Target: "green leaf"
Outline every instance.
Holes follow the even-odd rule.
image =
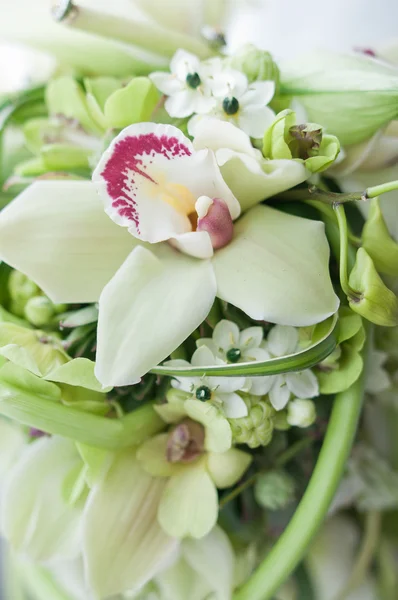
[[[109,97],[105,103],[104,110],[105,119],[109,127],[118,128],[123,128],[131,124],[149,120],[154,109],[159,99],[159,93],[153,83],[147,77],[136,77],[124,88],[116,91]]]
[[[58,367],[48,373],[45,377],[46,380],[60,383],[64,383],[73,386],[78,386],[95,391],[105,393],[112,388],[103,389],[101,384],[97,379],[94,374],[95,363],[87,358],[76,358]]]
[[[61,390],[53,383],[48,382],[35,375],[24,368],[10,362],[8,362],[0,368],[0,403],[5,400],[14,393],[19,394],[25,394],[32,395],[49,400],[56,401],[61,398]]]
[[[89,324],[94,323],[98,320],[98,306],[94,304],[91,305],[78,310],[65,313],[60,317],[62,328],[73,328],[78,327]]]
[[[294,354],[280,358],[276,358],[265,361],[255,361],[244,363],[221,365],[212,365],[200,367],[172,367],[158,366],[151,370],[151,372],[162,375],[177,376],[194,376],[209,375],[228,376],[245,375],[249,376],[271,375],[295,371],[300,371],[314,366],[326,358],[335,349],[337,342],[337,328],[336,328],[338,317],[335,315],[317,326],[315,337],[312,345]]]
[[[92,154],[92,150],[68,144],[57,143],[59,144],[55,144],[45,145],[41,150],[41,157],[45,166],[47,171],[55,171],[73,169],[89,168],[89,158]]]
[[[72,76],[62,76],[53,80],[47,85],[46,92],[46,102],[50,115],[61,115],[67,118],[76,119],[78,122],[86,131],[101,134],[101,130],[91,116],[83,89],[82,89]]]

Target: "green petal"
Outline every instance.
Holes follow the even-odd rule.
[[[71,559],[77,557],[80,551],[81,527],[81,510],[66,503],[62,495],[64,480],[73,468],[79,465],[80,458],[72,443],[60,438],[55,437],[40,439],[28,446],[19,460],[12,470],[3,490],[2,531],[14,549],[26,555],[31,559],[39,562],[57,559]]]
[[[192,419],[201,423],[205,428],[205,448],[211,452],[225,452],[231,447],[232,441],[232,434],[230,426],[227,420],[219,410],[209,402],[203,402],[192,399],[185,401],[185,410],[187,415]]]
[[[215,526],[210,533],[200,540],[187,539],[182,542],[182,553],[185,559],[191,566],[203,579],[208,585],[218,600],[230,600],[233,588],[234,578],[235,557],[231,543],[227,535],[220,527]]]
[[[98,340],[96,374],[99,380],[105,385],[125,385],[136,383],[142,375],[164,359],[188,337],[206,317],[214,301],[216,285],[211,264],[207,261],[194,259],[175,251],[165,244],[161,246],[162,255],[160,259],[144,247],[139,246],[134,250],[103,291],[99,303]],[[149,335],[149,331],[156,332],[156,341]]]
[[[104,389],[94,374],[95,363],[89,359],[83,358],[76,358],[64,364],[49,372],[45,378],[46,380],[60,383],[64,383],[73,386],[79,386],[91,390],[99,392],[107,392],[110,388],[106,388]]]
[[[207,460],[207,469],[213,481],[217,488],[221,489],[233,486],[243,475],[253,460],[251,455],[235,448],[230,448],[227,452],[221,453],[209,453]]]
[[[179,538],[188,537],[201,538],[208,534],[217,521],[218,509],[218,500],[216,488],[206,470],[205,462],[201,461],[169,479],[160,502],[158,514],[158,519],[161,526],[169,535]]]
[[[212,592],[204,579],[196,572],[195,568],[192,568],[184,558],[180,558],[177,562],[160,574],[156,579],[156,584],[159,589],[162,598],[176,600],[202,600],[213,597],[208,595]]]
[[[88,109],[85,94],[83,90],[73,77],[69,76],[61,76],[49,82],[46,89],[46,102],[50,116],[59,115],[75,120],[88,132],[101,133],[95,122],[92,118]]]
[[[0,255],[3,260],[15,268],[25,273],[39,285],[54,302],[80,303],[97,301],[101,291],[134,246],[135,241],[127,231],[113,223],[106,214],[91,182],[84,181],[43,181],[32,184],[0,213]]]
[[[157,477],[169,477],[179,472],[184,469],[184,465],[174,464],[167,460],[166,451],[169,434],[165,433],[164,434],[160,434],[150,439],[140,446],[137,452],[137,458],[142,468],[151,475]]]
[[[229,245],[216,252],[212,260],[216,276],[218,289],[218,297],[237,306],[255,320],[264,320],[278,324],[298,326],[312,325],[325,319],[337,310],[339,302],[331,284],[328,265],[329,257],[329,248],[324,231],[324,227],[321,223],[289,215],[265,206],[258,206],[251,209],[236,223],[234,238]]]
[[[106,477],[92,489],[85,509],[83,531],[83,554],[85,558],[88,580],[94,592],[103,598],[115,594],[140,588],[156,574],[172,556],[177,542],[164,533],[157,522],[156,515],[160,498],[164,490],[164,479],[153,478],[144,472],[136,460],[134,451],[126,451],[116,455]]]
[[[20,426],[14,422],[7,421],[3,418],[0,418],[0,477],[3,482],[4,477],[8,471],[15,463],[20,455],[24,445],[25,445],[25,436]]]
[[[109,127],[116,128],[122,128],[134,123],[143,122],[150,120],[151,115],[161,96],[149,78],[145,77],[136,77],[125,87],[114,92],[106,101],[104,107],[104,113],[106,122]]]
[[[60,400],[61,396],[61,391],[58,386],[53,383],[47,382],[19,365],[8,362],[0,368],[0,398],[3,394],[7,398],[11,394],[20,395],[25,393],[54,401],[55,400]]]

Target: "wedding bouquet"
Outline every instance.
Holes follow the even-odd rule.
[[[141,4],[152,15],[142,22],[63,1],[52,9],[60,34],[32,38],[32,43],[54,51],[61,63],[47,82],[1,99],[0,328],[0,527],[7,544],[5,563],[6,598],[47,600],[128,599],[152,600],[395,599],[398,508],[397,416],[398,354],[398,245],[388,192],[398,189],[394,175],[380,172],[397,161],[398,67],[386,58],[359,51],[347,56],[317,52],[277,64],[269,53],[250,45],[230,54],[221,33],[208,25],[201,34],[167,30],[169,16],[158,1]],[[207,24],[219,17],[208,13]]]

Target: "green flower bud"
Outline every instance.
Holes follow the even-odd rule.
[[[233,442],[237,444],[246,444],[251,448],[255,448],[268,445],[271,441],[274,427],[273,421],[275,412],[271,405],[263,401],[256,401],[249,400],[249,403],[254,402],[249,408],[249,413],[247,417],[228,420],[231,426],[233,438]]]
[[[263,145],[263,153],[266,158],[275,159],[296,159],[303,162],[307,170],[313,173],[320,172],[328,168],[336,159],[340,150],[339,140],[334,135],[324,135],[322,126],[315,123],[296,124],[296,115],[292,110],[286,109],[277,115],[274,122],[264,134]]]
[[[352,310],[375,324],[383,326],[396,326],[398,323],[398,300],[394,293],[386,286],[378,274],[372,260],[364,248],[360,248],[357,253],[355,264],[349,278],[349,286],[359,294],[349,298],[349,304]]]
[[[260,475],[255,483],[254,492],[257,503],[266,509],[275,510],[279,510],[285,508],[294,500],[295,494],[295,487],[293,478],[284,471],[272,471]]]
[[[287,414],[286,410],[276,411],[273,420],[274,425],[274,429],[278,430],[279,431],[285,431],[291,428],[287,420]]]
[[[37,327],[41,327],[49,324],[51,321],[55,313],[54,306],[50,300],[45,296],[37,296],[28,300],[25,306],[24,313],[27,320]]]
[[[12,301],[17,305],[24,307],[27,301],[31,298],[40,294],[40,289],[34,282],[21,272],[14,270],[9,274],[8,285],[9,293]]]
[[[256,81],[273,80],[275,83],[277,91],[279,87],[280,72],[277,65],[274,61],[270,53],[259,49],[251,44],[246,44],[235,54],[226,60],[228,66],[241,71],[247,76],[249,83]]]
[[[398,116],[398,76],[396,68],[364,55],[342,55],[316,51],[293,60],[289,63],[284,64],[281,70],[281,85],[282,93],[285,97],[296,98],[304,108],[310,120],[321,123],[327,131],[337,136],[342,144],[346,145],[358,143],[369,138],[382,127]]]
[[[289,425],[304,428],[310,427],[314,423],[316,419],[316,410],[315,405],[313,401],[309,399],[301,399],[297,398],[290,401],[287,408],[287,421]]]
[[[387,275],[398,276],[398,243],[393,240],[386,225],[380,206],[379,198],[371,199],[370,210],[362,234],[362,245],[371,258],[377,270]]]

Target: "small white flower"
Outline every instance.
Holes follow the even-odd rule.
[[[201,114],[210,112],[216,106],[216,101],[212,94],[208,79],[212,69],[200,62],[196,56],[183,50],[178,50],[171,60],[170,67],[171,73],[161,72],[155,72],[150,75],[150,78],[159,90],[168,97],[165,103],[165,109],[171,117],[186,118],[194,113]]]
[[[286,373],[278,375],[271,376],[272,382],[269,392],[269,396],[271,403],[276,410],[282,410],[287,404],[292,394],[296,398],[304,399],[316,397],[319,393],[319,385],[316,377],[310,369],[299,372]],[[290,326],[275,325],[271,330],[264,345],[272,357],[282,357],[295,353],[299,348],[299,338],[297,328]]]
[[[239,418],[247,416],[248,412],[247,406],[241,396],[235,392],[245,387],[245,377],[180,377],[176,376],[172,382],[172,386],[183,391],[191,393],[194,399],[201,402],[210,402],[219,407],[227,418]],[[223,361],[215,356],[207,346],[203,345],[196,350],[191,359],[191,363],[182,359],[168,361],[165,365],[178,367],[191,365],[197,367],[214,365],[215,364],[223,364]]]
[[[211,86],[212,92],[217,101],[215,107],[209,111],[209,116],[215,117],[219,119],[229,121],[236,125],[252,138],[261,138],[266,130],[274,120],[276,113],[266,105],[273,99],[276,84],[272,81],[263,81],[255,82],[249,85],[247,78],[243,73],[232,69],[225,69],[220,72],[215,70],[211,79]],[[188,126],[189,133],[194,137],[198,122],[204,117],[197,115],[190,119]]]
[[[308,399],[295,399],[290,401],[287,408],[287,422],[292,426],[297,426],[302,428],[306,428],[313,424],[316,418],[316,410],[314,402]]]

